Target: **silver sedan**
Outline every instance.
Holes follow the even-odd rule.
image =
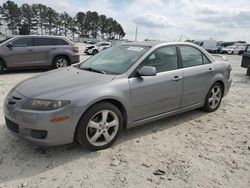
[[[47,72],[23,81],[15,86],[7,96],[4,105],[4,111],[7,127],[13,133],[28,140],[43,145],[56,145],[69,143],[76,141],[88,149],[95,150],[105,149],[113,144],[123,129],[139,125],[162,118],[194,109],[201,108],[209,112],[215,111],[219,106],[223,97],[227,94],[231,84],[230,72],[232,67],[225,61],[217,61],[203,49],[193,44],[187,43],[151,43],[137,42],[116,45],[92,57],[79,65]]]

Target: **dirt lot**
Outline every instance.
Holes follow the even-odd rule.
[[[228,56],[233,68],[232,75],[233,83],[229,94],[224,98],[220,108],[215,113],[206,113],[196,110],[125,131],[112,148],[96,152],[89,152],[74,144],[42,149],[12,135],[6,129],[2,112],[3,99],[14,85],[24,79],[37,74],[43,71],[21,71],[8,73],[0,76],[0,187],[145,187],[233,187],[250,187],[250,78],[244,75],[247,70],[240,68],[241,56]],[[153,172],[158,169],[165,171],[164,175],[154,175]],[[82,59],[87,58],[82,55]]]

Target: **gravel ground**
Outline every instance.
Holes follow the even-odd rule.
[[[241,56],[227,56],[233,68],[232,73],[233,82],[229,94],[224,98],[220,108],[215,113],[207,113],[196,110],[144,125],[125,131],[113,147],[102,151],[94,152],[89,152],[74,144],[48,148],[40,148],[14,136],[7,131],[2,112],[4,98],[13,86],[24,79],[44,71],[43,70],[31,71],[21,71],[11,72],[0,76],[0,187],[100,187],[203,187],[246,187],[250,187],[250,78],[245,75],[246,69],[240,68]],[[87,57],[82,55],[81,60]]]

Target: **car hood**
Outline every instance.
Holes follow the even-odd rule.
[[[14,89],[18,91],[18,92],[26,97],[30,98],[45,99],[54,99],[61,96],[71,93],[80,89],[86,89],[90,87],[93,87],[97,85],[109,82],[114,79],[115,75],[110,75],[97,73],[83,70],[73,67],[64,68],[51,71],[32,77],[23,81],[16,85]]]

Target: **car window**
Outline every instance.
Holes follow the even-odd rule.
[[[109,48],[97,54],[83,62],[80,66],[80,69],[84,69],[89,68],[103,71],[107,73],[108,74],[114,74],[116,75],[125,73],[134,63],[138,61],[138,59],[144,55],[150,48],[151,47],[144,46],[140,46],[120,45],[116,45],[114,46]]]
[[[13,46],[14,47],[25,47],[32,46],[32,39],[30,38],[21,38],[16,40],[15,40],[11,43]]]
[[[50,46],[51,44],[51,39],[49,38],[34,38],[35,44],[37,46]]]
[[[52,38],[51,41],[52,45],[69,45],[65,40]]]
[[[188,46],[180,46],[181,55],[182,59],[182,64],[184,68],[186,67],[190,67],[194,66],[201,65],[203,64],[202,55],[202,53],[198,50],[192,47]]]
[[[207,64],[211,63],[205,55],[201,55],[203,56],[203,64]]]
[[[159,49],[155,51],[149,56],[145,59],[141,66],[151,66],[156,68],[157,73],[162,72],[178,69],[178,60],[176,48],[175,46],[170,46],[168,47],[164,47]]]
[[[104,43],[102,44],[100,45],[102,46],[108,46],[110,44]]]
[[[250,53],[250,46],[248,46],[246,50],[246,52]]]

